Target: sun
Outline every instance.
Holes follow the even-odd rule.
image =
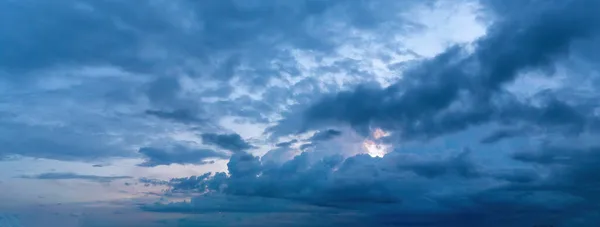
[[[367,139],[363,142],[363,146],[367,152],[367,154],[371,156],[372,157],[383,157],[387,152],[387,150],[385,146],[380,144],[378,144],[371,140]]]
[[[373,131],[372,135],[372,139],[365,139],[363,142],[363,146],[367,153],[368,154],[372,157],[382,157],[387,153],[388,147],[385,145],[377,142],[375,141],[379,141],[380,138],[390,135],[388,133],[379,128],[377,128]]]

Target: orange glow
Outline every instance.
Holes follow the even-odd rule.
[[[390,134],[386,132],[379,128],[376,128],[373,132],[373,138],[378,139],[380,139],[381,138],[389,135]]]

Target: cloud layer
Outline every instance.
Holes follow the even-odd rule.
[[[147,190],[139,193],[135,185],[116,189],[120,205],[136,211],[129,215],[103,214],[107,221],[118,216],[125,220],[137,220],[134,215],[183,215],[185,219],[156,221],[156,226],[533,226],[542,225],[591,227],[600,221],[598,167],[600,163],[600,145],[596,140],[600,123],[598,57],[600,34],[600,0],[537,1],[497,0],[433,1],[349,0],[249,1],[230,0],[121,2],[117,1],[68,0],[52,2],[24,0],[0,2],[0,162],[17,162],[40,175],[22,175],[23,169],[0,167],[0,187],[15,192],[62,180],[83,180],[103,183],[134,178]],[[80,221],[93,227],[96,219]],[[71,181],[59,181],[69,189]]]
[[[133,177],[127,176],[107,176],[85,175],[81,175],[73,173],[44,173],[36,175],[28,176],[30,175],[22,176],[22,178],[29,179],[52,180],[85,180],[97,182],[110,182],[115,180],[130,179]]]

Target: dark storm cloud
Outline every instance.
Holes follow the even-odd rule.
[[[145,147],[139,149],[139,153],[143,155],[146,160],[142,163],[138,165],[148,167],[153,167],[161,165],[182,164],[207,164],[211,162],[207,159],[224,159],[228,157],[226,154],[218,152],[213,150],[207,149],[198,149],[190,148],[180,145],[169,148],[165,148]]]
[[[474,178],[479,177],[482,175],[475,164],[469,159],[470,150],[466,150],[453,157],[451,157],[446,160],[430,160],[410,162],[406,163],[406,162],[398,164],[400,168],[406,170],[411,171],[421,176],[429,178],[434,178],[445,175],[451,174],[467,178]]]
[[[248,154],[235,154],[228,165],[230,175],[219,173],[213,177],[208,174],[184,179],[185,185],[180,192],[190,191],[201,192],[209,191],[251,198],[275,198],[326,207],[357,211],[367,215],[356,225],[393,226],[413,225],[424,226],[461,226],[467,225],[496,227],[521,225],[530,226],[546,224],[561,226],[594,226],[597,215],[599,197],[595,193],[598,183],[594,174],[598,171],[600,150],[596,147],[580,146],[566,139],[567,145],[550,145],[543,143],[535,150],[518,152],[511,156],[517,161],[532,165],[528,168],[515,167],[499,171],[490,171],[479,165],[470,157],[472,153],[469,149],[443,159],[397,153],[389,154],[382,158],[374,158],[364,155],[360,155],[346,159],[334,156],[318,160],[308,151],[288,161],[275,165]],[[212,212],[219,209],[214,207],[195,208],[194,204],[212,200],[210,195],[195,198],[196,202],[157,207],[152,211],[163,212]],[[248,212],[264,212],[259,209]]]
[[[127,176],[108,176],[86,175],[82,175],[74,173],[57,173],[51,172],[53,173],[44,173],[37,175],[33,175],[21,176],[21,178],[29,179],[52,180],[84,180],[98,182],[110,182],[115,180],[130,179],[133,177]]]
[[[341,210],[349,210],[365,214],[363,218],[355,221],[357,225],[392,226],[414,225],[423,226],[490,226],[494,227],[523,225],[528,226],[548,224],[560,226],[594,226],[597,215],[599,197],[595,191],[598,185],[595,175],[600,159],[598,147],[582,147],[575,145],[558,146],[542,144],[537,150],[518,152],[513,155],[515,160],[534,165],[529,168],[517,168],[494,172],[485,171],[473,161],[468,150],[440,159],[394,153],[381,158],[374,158],[364,155],[360,155],[346,159],[334,156],[323,159],[314,159],[310,152],[306,152],[282,164],[275,165],[248,154],[235,154],[228,165],[230,175],[219,173],[172,180],[172,182],[181,182],[177,192],[216,192],[195,198],[193,202],[148,206],[143,209],[158,212],[202,213],[220,211],[221,207],[216,207],[206,204],[221,196],[244,196],[250,201],[261,198],[282,199],[322,207],[334,207]],[[243,207],[247,213],[258,212],[274,212],[252,207],[259,207],[259,203]],[[549,173],[546,177],[539,173]],[[415,173],[408,176],[404,173]],[[287,210],[280,206],[281,211]]]
[[[222,149],[228,150],[234,152],[239,152],[254,148],[253,146],[243,139],[240,135],[235,133],[227,134],[203,133],[201,136],[203,144],[208,145],[214,145]]]
[[[566,124],[585,125],[590,113],[580,113],[576,107],[554,99],[547,99],[542,107],[536,107],[513,98],[503,90],[503,86],[515,80],[521,72],[542,67],[551,67],[554,61],[570,54],[571,47],[575,42],[596,36],[600,27],[600,18],[592,8],[599,6],[599,1],[536,2],[503,17],[489,29],[487,35],[474,43],[475,48],[474,52],[467,51],[464,47],[456,46],[435,57],[426,61],[404,73],[404,79],[398,83],[386,88],[370,85],[361,86],[352,91],[343,92],[324,98],[307,108],[303,113],[301,126],[290,124],[291,119],[281,120],[280,125],[270,129],[276,133],[290,134],[312,128],[320,128],[339,123],[348,124],[360,130],[366,126],[373,125],[390,130],[399,130],[404,137],[413,138],[429,138],[450,132],[462,130],[470,126],[495,121],[509,122],[524,121],[539,125],[549,125]],[[285,127],[298,127],[291,130]]]
[[[359,155],[345,160],[340,156],[332,156],[321,159],[309,152],[304,152],[285,161],[275,160],[267,155],[260,159],[252,155],[243,153],[233,154],[228,165],[229,177],[223,173],[218,173],[214,176],[207,174],[200,176],[173,180],[182,184],[176,188],[182,191],[209,191],[220,192],[228,195],[249,196],[286,199],[321,206],[331,206],[345,208],[354,208],[360,204],[364,205],[375,204],[399,204],[402,200],[402,195],[393,192],[404,186],[391,180],[407,171],[412,172],[429,180],[447,175],[457,175],[462,177],[466,180],[479,177],[480,173],[467,157],[469,153],[465,152],[445,160],[432,161],[405,160],[402,165],[386,165],[384,160],[364,155]]]
[[[385,157],[381,159],[361,155],[345,159],[335,156],[319,160],[311,160],[311,154],[306,152],[280,165],[272,165],[248,154],[236,154],[228,165],[230,176],[220,173],[212,177],[208,174],[183,179],[184,185],[180,189],[199,192],[211,191],[224,193],[201,196],[194,198],[193,202],[150,206],[143,209],[159,212],[214,212],[221,209],[206,204],[216,198],[226,195],[231,196],[247,196],[247,202],[261,198],[270,199],[282,199],[322,207],[331,207],[343,210],[361,211],[366,217],[355,220],[356,227],[368,224],[379,226],[426,225],[435,226],[446,224],[459,227],[459,223],[472,223],[480,225],[501,217],[493,211],[502,208],[514,215],[510,208],[518,209],[529,208],[532,213],[546,211],[542,204],[532,199],[536,206],[532,208],[526,201],[521,205],[517,200],[511,200],[507,207],[502,207],[503,201],[509,202],[502,193],[509,190],[494,190],[478,192],[471,194],[453,194],[446,196],[428,196],[436,182],[444,180],[444,176],[456,175],[465,177],[451,182],[467,183],[486,175],[477,172],[468,159],[469,152],[463,152],[444,160],[411,160],[404,158],[406,165],[401,166],[384,164],[401,157]],[[245,212],[275,212],[265,211],[261,208],[251,209],[252,205],[248,205]],[[406,178],[405,172],[417,173],[416,178]],[[410,208],[414,205],[427,207],[425,209]],[[439,169],[434,174],[424,169]],[[306,211],[317,212],[318,208],[314,207]],[[285,207],[280,207],[279,211],[286,211]],[[460,201],[459,197],[468,201]],[[483,198],[484,193],[490,194]],[[528,220],[540,221],[533,218]],[[485,216],[477,218],[480,214]],[[428,199],[418,200],[424,197]],[[199,206],[193,204],[205,204]]]
[[[568,145],[554,144],[543,144],[535,150],[517,152],[512,156],[515,160],[534,165],[537,169],[541,168],[546,175],[542,177],[536,172],[529,170],[516,169],[511,173],[502,174],[494,176],[512,182],[504,186],[470,195],[469,199],[480,211],[484,212],[494,210],[507,212],[498,212],[507,215],[502,218],[499,214],[490,216],[498,219],[499,223],[492,226],[509,225],[516,225],[548,223],[558,226],[591,226],[600,218],[597,214],[598,208],[597,202],[600,198],[595,192],[597,187],[600,183],[594,175],[599,170],[600,156],[600,150],[595,146],[578,145],[571,140],[566,141],[571,141]],[[515,217],[514,221],[506,218],[506,217]],[[526,213],[519,213],[515,210],[521,210]]]
[[[493,175],[494,177],[498,179],[503,180],[514,183],[530,183],[540,179],[539,173],[532,169],[515,169],[508,172],[500,173]]]

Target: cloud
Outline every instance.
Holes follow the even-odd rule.
[[[156,179],[141,177],[143,178],[139,178],[138,181],[143,184],[147,187],[150,186],[154,186],[167,185],[170,183],[167,181]]]
[[[559,142],[555,144],[540,143],[536,150],[516,152],[512,157],[519,162],[533,164],[528,168],[514,167],[502,170],[479,165],[469,149],[443,156],[418,155],[395,152],[380,158],[375,158],[365,155],[358,155],[345,159],[339,156],[324,158],[310,152],[304,152],[288,161],[276,164],[260,160],[252,155],[240,153],[233,156],[228,164],[229,174],[219,173],[181,179],[182,185],[177,192],[210,192],[202,196],[195,197],[193,202],[162,205],[153,210],[157,212],[214,212],[219,209],[206,204],[215,199],[242,196],[249,202],[260,198],[288,200],[300,204],[366,213],[366,217],[356,223],[375,225],[428,225],[461,226],[465,224],[497,226],[580,223],[584,226],[593,226],[595,205],[598,197],[593,191],[595,181],[592,174],[597,171],[600,151],[594,146],[588,147]],[[249,205],[239,209],[251,209],[243,212],[272,212],[253,208]]]
[[[152,143],[156,136],[166,137],[197,127],[204,131],[227,131],[218,124],[225,117],[239,117],[239,122],[254,123],[270,123],[291,103],[304,103],[326,91],[357,83],[359,77],[374,74],[365,68],[373,68],[372,64],[364,65],[344,52],[347,47],[355,44],[370,45],[369,35],[405,25],[400,13],[409,9],[416,3],[381,1],[322,1],[304,0],[292,3],[269,1],[251,4],[238,1],[175,2],[163,1],[141,4],[69,0],[58,3],[40,4],[13,1],[1,3],[2,24],[29,24],[18,29],[13,26],[0,26],[0,83],[7,104],[0,107],[0,112],[19,117],[5,118],[6,122],[20,129],[18,133],[4,132],[0,141],[24,141],[25,146],[0,151],[3,156],[15,154],[39,158],[92,161],[135,156],[138,149]],[[67,128],[71,132],[40,136],[52,149],[39,149],[35,147],[38,131],[60,130],[56,126]],[[398,52],[377,49],[368,55],[384,56]],[[152,20],[141,20],[139,15],[152,16]],[[334,78],[344,74],[343,83]],[[25,134],[35,138],[18,138]]]
[[[489,135],[483,138],[480,142],[486,144],[493,143],[506,139],[518,136],[523,134],[525,132],[521,129],[503,129],[505,130],[500,130],[493,132]]]
[[[589,125],[589,112],[581,113],[577,107],[555,99],[542,100],[542,106],[535,106],[531,103],[517,100],[502,88],[512,82],[525,71],[546,67],[552,67],[555,60],[567,57],[571,51],[570,46],[578,41],[595,37],[600,27],[596,14],[588,9],[589,5],[597,5],[597,1],[569,1],[561,4],[547,3],[533,4],[509,15],[505,15],[490,27],[487,34],[472,44],[473,51],[468,50],[469,46],[455,46],[431,59],[427,59],[403,74],[403,78],[400,82],[384,88],[377,85],[362,85],[354,90],[342,92],[325,97],[305,109],[300,117],[302,125],[290,125],[298,115],[291,115],[270,130],[275,134],[282,135],[341,124],[347,124],[359,130],[369,126],[379,127],[392,131],[397,131],[405,138],[430,138],[464,129],[471,126],[492,122],[525,122],[535,125],[550,127],[564,125]],[[290,131],[287,127],[297,127]]]
[[[179,109],[179,110],[170,111],[150,110],[145,111],[146,114],[160,118],[176,121],[184,123],[203,123],[205,120],[199,118],[193,113],[188,110]]]
[[[471,151],[467,149],[463,151],[455,156],[442,160],[422,160],[406,161],[398,164],[399,168],[411,171],[418,175],[423,176],[429,178],[434,178],[448,174],[451,174],[467,178],[472,178],[481,177],[482,173],[481,174],[476,165],[469,159],[469,155]]]
[[[145,167],[175,164],[201,165],[219,159],[229,159],[226,172],[206,173],[217,165],[161,168],[161,175],[189,174],[166,181],[136,176],[140,184],[167,188],[159,203],[140,206],[143,211],[187,214],[185,220],[153,224],[203,226],[529,226],[549,224],[559,226],[596,226],[600,220],[597,191],[600,154],[596,140],[599,127],[597,62],[600,0],[534,1],[499,0],[463,1],[355,1],[351,0],[247,1],[228,0],[127,2],[82,0],[39,3],[23,0],[0,2],[0,145],[0,159],[14,156],[99,163],[110,159],[114,166],[93,169],[97,171],[117,170],[124,167],[111,159],[143,157]],[[106,182],[130,177],[46,173],[22,178],[41,179],[73,179]],[[386,156],[370,157],[363,146],[367,139],[374,143],[386,142]],[[389,137],[375,141],[370,135],[375,128],[389,132]],[[476,29],[473,24],[489,25],[483,36],[472,42]],[[241,138],[267,126],[264,137]],[[170,142],[200,139],[202,144],[171,144]],[[235,119],[232,128],[225,128],[224,119]],[[155,169],[143,168],[141,174],[154,174]],[[192,195],[190,202],[178,200]],[[9,180],[2,185],[14,187]]]
[[[281,164],[286,162],[290,160],[298,154],[303,149],[301,148],[298,149],[287,146],[281,146],[283,147],[278,147],[274,149],[270,150],[266,153],[260,158],[261,162],[266,163]]]
[[[303,213],[305,214],[320,213],[325,215],[338,213],[339,211],[334,209],[311,206],[287,200],[283,200],[272,198],[262,198],[254,197],[234,196],[211,195],[202,197],[196,197],[187,202],[176,202],[147,205],[142,206],[141,209],[146,211],[166,213],[174,212],[177,213],[191,213],[198,214],[213,213],[217,210],[223,213]],[[263,204],[263,206],[254,206],[259,204]],[[264,222],[261,224],[269,224]]]
[[[21,178],[28,179],[52,180],[83,180],[97,182],[109,182],[117,180],[128,179],[133,178],[129,176],[107,176],[87,175],[83,175],[72,173],[64,172],[66,173],[56,173],[52,172],[50,173],[44,173],[36,175],[29,175],[21,176]]]
[[[13,72],[28,71],[65,64],[109,64],[135,71],[146,72],[159,69],[176,61],[189,57],[198,61],[213,60],[217,63],[207,74],[211,77],[226,79],[233,78],[235,73],[240,72],[243,65],[251,65],[251,72],[245,80],[249,82],[259,84],[265,80],[256,74],[265,73],[274,74],[274,70],[293,72],[296,67],[292,64],[271,65],[267,62],[274,58],[282,59],[288,55],[283,46],[322,51],[329,50],[336,40],[324,39],[334,29],[323,24],[328,21],[341,23],[339,28],[354,27],[361,29],[375,29],[389,18],[394,18],[397,9],[409,3],[388,4],[389,9],[381,8],[382,1],[367,3],[351,1],[301,1],[293,3],[282,3],[272,0],[251,4],[229,0],[224,1],[190,2],[158,2],[154,4],[137,4],[110,2],[74,1],[39,5],[28,2],[7,2],[3,4],[4,21],[23,23],[27,21],[35,25],[19,30],[4,27],[1,33],[10,35],[3,35],[3,53],[0,57],[2,63],[1,67]],[[34,45],[25,45],[42,33],[47,39]],[[64,37],[57,35],[77,29],[83,35]],[[37,16],[33,20],[24,17],[16,11]],[[152,20],[140,20],[139,15],[152,15]],[[44,26],[43,19],[50,20],[54,26]],[[226,14],[217,14],[213,12],[229,12]],[[97,36],[89,36],[85,34],[102,34]],[[165,40],[177,40],[177,42],[165,42]],[[47,30],[57,31],[50,35]],[[282,15],[281,10],[289,12]],[[69,23],[75,19],[78,23]],[[375,15],[368,12],[379,12]]]
[[[0,156],[8,156],[15,155],[27,157],[43,158],[59,160],[76,161],[91,161],[100,160],[112,157],[133,157],[135,154],[122,145],[120,141],[116,141],[111,137],[101,133],[89,133],[88,129],[83,129],[80,131],[71,130],[67,127],[57,127],[50,125],[34,125],[21,122],[0,121],[0,142],[5,145],[0,151]]]
[[[92,167],[98,168],[110,166],[110,164],[93,164]]]
[[[208,145],[214,145],[222,149],[228,150],[234,152],[239,152],[254,148],[254,147],[243,139],[240,135],[235,133],[229,134],[202,133],[201,136],[203,144]]]
[[[531,183],[535,181],[540,179],[539,173],[532,169],[515,169],[508,172],[501,173],[495,174],[495,178],[499,179],[514,183]]]
[[[11,124],[19,124],[19,129],[32,128],[27,134],[36,133],[38,127],[51,132],[57,124],[74,130],[67,134],[79,134],[66,141],[80,141],[80,146],[53,149],[19,148],[1,152],[28,156],[64,160],[91,160],[134,155],[139,147],[149,143],[155,135],[184,130],[184,126],[171,123],[179,123],[219,130],[218,122],[224,117],[237,116],[242,121],[256,123],[269,123],[291,100],[305,101],[325,90],[339,87],[332,81],[318,80],[308,75],[326,68],[321,65],[311,66],[301,62],[314,56],[331,56],[334,65],[329,67],[343,75],[346,66],[360,68],[357,61],[349,61],[336,50],[356,38],[363,39],[362,35],[349,31],[354,29],[369,33],[401,25],[402,19],[393,24],[386,23],[414,3],[388,3],[379,0],[367,3],[358,1],[315,1],[311,0],[287,3],[271,0],[253,4],[237,1],[176,2],[162,1],[141,4],[69,0],[58,3],[44,4],[14,1],[1,3],[0,42],[0,82],[3,96],[9,100],[0,110],[20,118],[6,120]],[[47,138],[48,143],[61,143],[61,138]],[[3,138],[10,141],[19,136],[8,133]],[[149,20],[139,19],[141,15],[153,17]],[[17,29],[13,24],[29,24]],[[140,113],[153,117],[140,119]],[[36,139],[22,138],[26,142]]]
[[[211,173],[206,173],[199,176],[194,176],[178,178],[173,178],[166,183],[171,186],[170,191],[175,192],[205,192],[207,185],[203,182],[211,176]],[[215,178],[219,178],[217,175]]]
[[[313,142],[324,141],[332,139],[342,134],[342,133],[343,132],[332,129],[327,129],[329,130],[320,131],[313,134],[314,135],[310,137],[309,140]]]
[[[182,164],[205,164],[210,163],[209,159],[224,159],[228,157],[226,154],[218,152],[213,150],[207,149],[199,149],[189,148],[182,145],[176,145],[176,146],[164,148],[148,147],[140,148],[139,153],[145,157],[145,161],[138,165],[148,167],[153,167],[161,165]]]
[[[212,176],[207,174],[200,177],[193,177],[194,181],[186,180],[186,187],[199,191],[207,190],[224,193],[228,195],[249,196],[286,199],[322,206],[330,206],[353,205],[375,203],[397,203],[401,201],[385,183],[385,179],[374,178],[367,172],[352,172],[362,164],[369,164],[371,158],[361,157],[355,157],[344,161],[341,156],[334,156],[321,160],[314,160],[309,153],[305,152],[280,165],[274,165],[269,162],[262,163],[258,158],[248,154],[239,153],[233,155],[228,164],[229,177],[223,174]],[[366,170],[378,172],[374,167],[368,166]],[[351,174],[360,174],[349,178]],[[334,171],[337,167],[340,170]]]
[[[276,147],[288,147],[296,143],[297,142],[299,141],[296,139],[295,139],[285,142],[278,143],[277,142]]]

